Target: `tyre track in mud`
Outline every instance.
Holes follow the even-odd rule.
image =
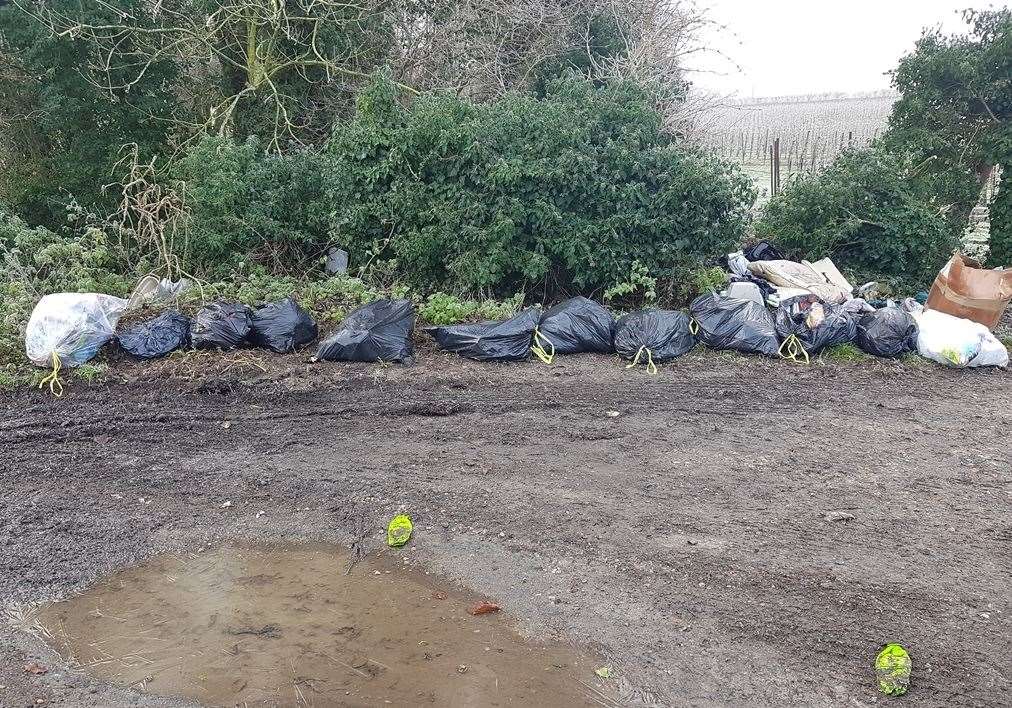
[[[183,392],[155,383],[75,392],[59,404],[28,396],[0,417],[0,453],[13,463],[0,481],[15,490],[4,507],[6,545],[0,599],[58,593],[160,548],[225,535],[261,533],[253,510],[269,510],[276,536],[348,538],[363,514],[372,528],[407,503],[420,529],[412,554],[419,560],[501,599],[536,632],[591,644],[620,669],[629,703],[661,705],[865,705],[877,702],[869,666],[879,642],[905,641],[916,660],[915,685],[905,701],[923,705],[999,705],[1007,695],[1009,530],[1008,444],[993,437],[1009,420],[1010,376],[912,372],[902,379],[890,370],[771,370],[744,359],[742,364],[704,361],[649,377],[577,361],[575,366],[486,368],[468,364],[450,369],[396,371],[383,380],[361,375],[310,391],[260,394],[238,379]],[[153,507],[128,507],[109,495],[154,495]],[[950,394],[972,379],[976,410]],[[848,509],[852,521],[826,522],[821,512]],[[96,705],[126,704],[122,694],[102,693]],[[227,522],[217,507],[224,497],[237,504]]]
[[[281,399],[259,395],[248,397],[210,393],[192,393],[153,398],[151,405],[171,405],[168,411],[135,416],[130,419],[91,410],[108,402],[104,397],[95,398],[92,390],[80,399],[68,401],[60,419],[54,420],[49,402],[23,409],[16,421],[5,420],[0,425],[0,435],[11,434],[13,442],[31,442],[56,434],[66,433],[63,440],[73,440],[72,432],[85,437],[114,424],[117,430],[140,431],[150,426],[214,422],[243,406],[287,406],[282,413],[256,413],[232,416],[232,420],[276,422],[322,419],[346,416],[444,416],[475,412],[479,407],[485,415],[499,415],[514,411],[552,409],[564,405],[582,407],[627,405],[636,409],[663,405],[665,412],[722,417],[754,413],[786,413],[800,407],[812,407],[817,401],[814,394],[806,396],[804,389],[783,394],[769,393],[760,400],[754,390],[713,383],[693,384],[693,398],[707,405],[678,405],[678,398],[684,396],[686,388],[683,382],[635,382],[620,389],[601,391],[599,387],[571,386],[563,380],[561,389],[531,386],[529,390],[504,392],[490,400],[487,393],[452,387],[439,391],[420,389],[395,392],[398,397],[410,398],[410,403],[390,402],[388,391],[354,392],[357,398],[342,405],[332,405],[333,399],[343,397],[342,389],[311,394],[289,394]],[[912,408],[892,409],[897,412],[910,412]]]

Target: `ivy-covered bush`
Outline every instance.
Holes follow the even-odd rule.
[[[1012,160],[1012,8],[1003,7],[984,10],[967,9],[962,12],[967,31],[947,34],[938,27],[926,29],[911,52],[903,57],[892,74],[892,83],[900,95],[893,107],[882,142],[886,149],[907,156],[917,168],[912,178],[918,189],[945,210],[945,216],[958,231],[964,229],[972,209],[978,203],[982,189],[994,166],[1008,165]],[[1000,241],[991,243],[991,252],[998,255],[996,266],[1012,254],[1012,250],[1001,253],[1005,247]]]
[[[190,211],[190,219],[185,260],[193,269],[213,277],[224,277],[238,270],[265,270],[276,274],[306,269],[306,264],[321,254],[326,245],[326,222],[329,211],[322,201],[322,168],[319,154],[309,150],[278,155],[268,153],[258,138],[252,137],[242,144],[220,137],[205,137],[181,158],[175,168],[174,177]]]
[[[867,276],[885,276],[922,287],[928,284],[958,244],[958,234],[936,206],[931,204],[910,184],[908,164],[900,157],[877,149],[847,151],[822,173],[797,179],[767,204],[756,226],[756,235],[775,241],[788,257],[814,259],[829,256],[842,268]]]
[[[189,120],[191,106],[172,89],[180,68],[160,56],[143,70],[131,88],[107,88],[104,81],[92,71],[98,64],[96,50],[75,32],[59,36],[37,19],[47,12],[73,15],[84,24],[114,25],[129,17],[147,25],[146,0],[117,0],[113,2],[81,2],[77,0],[47,0],[43,3],[0,2],[0,164],[0,201],[30,223],[60,229],[66,203],[74,200],[101,214],[115,207],[116,190],[102,189],[121,173],[117,167],[126,144],[133,144],[145,161],[165,152],[173,118]],[[114,85],[126,79],[119,75],[109,78]]]
[[[718,160],[689,152],[661,130],[661,119],[638,87],[628,84],[595,85],[578,77],[565,77],[551,83],[544,98],[511,94],[493,103],[478,104],[454,95],[424,95],[408,109],[399,106],[391,83],[379,77],[361,97],[356,120],[337,130],[328,146],[331,162],[327,180],[333,239],[349,250],[355,263],[395,259],[402,278],[416,286],[458,292],[490,291],[505,295],[526,289],[600,291],[626,279],[636,261],[654,277],[677,279],[706,258],[725,251],[741,239],[755,195],[750,181],[734,168]]]
[[[990,250],[987,265],[995,267],[1012,267],[1012,159],[1002,170],[1001,181],[989,205],[990,221]]]

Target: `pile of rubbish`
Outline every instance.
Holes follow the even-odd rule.
[[[728,286],[721,292],[704,293],[691,302],[688,312],[646,309],[615,318],[605,307],[584,297],[571,298],[545,311],[535,305],[504,321],[425,328],[440,349],[478,361],[522,361],[534,356],[549,364],[558,355],[585,353],[613,354],[655,373],[658,364],[680,357],[701,343],[707,347],[806,362],[829,346],[851,343],[872,356],[894,358],[912,352],[951,367],[1008,366],[1008,349],[991,333],[1012,298],[1012,270],[987,270],[956,253],[940,272],[925,300],[879,301],[864,299],[875,283],[854,288],[828,258],[815,262],[788,260],[769,243],[763,242],[727,256]],[[115,339],[123,351],[139,359],[154,359],[184,348],[227,350],[254,346],[280,353],[295,352],[318,339],[317,323],[292,297],[252,309],[238,302],[220,301],[207,304],[191,318],[173,309],[118,331],[118,321],[125,312],[149,300],[178,296],[190,284],[144,279],[129,300],[96,293],[59,293],[42,297],[32,313],[26,332],[26,353],[36,365],[53,368],[49,385],[57,385],[60,368],[83,365],[105,344]],[[320,345],[312,361],[411,362],[416,313],[411,301],[383,299],[355,309]]]
[[[829,346],[851,343],[869,355],[894,359],[910,352],[950,367],[1008,366],[1008,350],[992,333],[1012,298],[1012,270],[988,270],[958,253],[942,268],[928,294],[899,301],[865,299],[864,295],[875,290],[875,282],[855,288],[828,257],[816,262],[788,260],[770,244],[765,242],[727,256],[730,283],[723,294],[712,296],[753,302],[756,330],[752,352],[766,335],[766,354],[771,347],[768,325],[770,319],[779,343],[776,353],[785,359],[805,361]],[[707,302],[700,303],[701,314],[692,313],[702,327]]]

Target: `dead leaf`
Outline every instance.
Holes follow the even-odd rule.
[[[39,664],[35,662],[30,663],[25,665],[24,670],[26,674],[35,675],[43,675],[48,673],[48,668]]]
[[[446,593],[440,592],[441,591],[437,591],[432,593],[432,597],[435,599],[440,600],[445,600],[447,597]]]
[[[499,605],[489,602],[480,602],[474,606],[469,610],[470,614],[476,616],[498,612],[501,609]]]

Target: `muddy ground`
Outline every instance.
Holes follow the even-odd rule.
[[[111,571],[163,550],[195,549],[234,539],[335,541],[382,549],[384,522],[402,508],[417,522],[408,557],[496,600],[532,635],[576,644],[614,665],[616,690],[628,705],[867,705],[892,701],[925,706],[1008,705],[1010,640],[1012,374],[999,371],[954,372],[927,364],[881,362],[801,366],[736,356],[692,354],[650,376],[598,355],[561,358],[554,364],[481,365],[427,350],[415,366],[307,365],[298,357],[188,355],[152,365],[116,365],[112,384],[71,387],[59,402],[39,392],[5,393],[0,424],[0,602],[18,608],[72,593]],[[0,705],[181,705],[181,701],[151,699],[68,671],[40,641],[10,625],[0,629]],[[877,695],[870,663],[887,640],[905,643],[914,659],[914,681],[905,699]],[[49,674],[25,675],[30,660],[47,665]]]

